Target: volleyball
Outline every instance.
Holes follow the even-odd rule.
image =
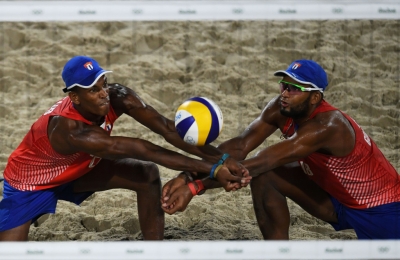
[[[222,129],[223,123],[223,115],[218,105],[208,98],[202,97],[192,97],[181,104],[178,108],[175,115],[175,127],[180,137],[187,143],[198,146],[202,146],[213,142],[219,135]]]

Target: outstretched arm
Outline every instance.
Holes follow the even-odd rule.
[[[178,148],[182,150],[211,162],[217,162],[221,157],[222,153],[216,148],[210,145],[198,147],[187,143],[182,140],[176,131],[174,121],[167,118],[162,115],[151,106],[147,104],[131,89],[118,84],[110,84],[110,95],[111,103],[117,113],[121,114],[124,113],[130,116],[154,132],[163,136],[166,141]]]
[[[124,113],[130,116],[154,132],[159,134],[164,137],[165,140],[176,147],[182,150],[213,163],[217,163],[221,158],[223,154],[220,150],[210,145],[201,146],[199,147],[191,145],[183,141],[176,131],[174,121],[170,120],[159,113],[152,107],[144,102],[133,90],[124,86],[117,84],[110,84],[110,97],[111,103],[114,109],[119,115]],[[248,175],[248,171],[240,164],[236,160],[230,159],[224,164],[235,175],[239,176]]]
[[[250,171],[251,176],[258,176],[259,174],[267,172],[275,168],[289,163],[294,162],[306,157],[312,153],[323,149],[324,153],[332,153],[334,147],[333,143],[338,143],[341,138],[338,136],[338,127],[333,124],[323,123],[317,120],[310,120],[305,124],[290,138],[266,148],[261,151],[255,156],[242,162]],[[340,157],[348,153],[351,149],[342,149],[344,154],[340,154]]]
[[[182,171],[217,172],[210,162],[194,159],[164,148],[142,139],[116,136],[109,136],[108,133],[96,125],[89,125],[85,123],[60,116],[57,116],[52,118],[48,128],[48,136],[53,148],[59,153],[64,154],[71,154],[81,152],[87,153],[102,158],[112,159],[133,158],[146,161],[151,161],[171,169]],[[226,189],[231,189],[229,182],[235,182],[240,183],[241,177],[232,175],[227,169],[223,175],[218,175],[218,179]]]

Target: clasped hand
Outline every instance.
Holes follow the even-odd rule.
[[[193,196],[187,184],[185,175],[182,174],[169,181],[165,184],[162,190],[162,196],[161,200],[162,208],[165,212],[169,214],[173,214],[178,211],[184,211],[191,200]],[[242,188],[247,186],[250,183],[251,177],[249,174],[248,170],[234,160],[228,160],[224,163],[229,167],[224,166],[219,170],[216,179],[223,188],[227,191],[235,191]],[[230,171],[231,168],[234,171]]]

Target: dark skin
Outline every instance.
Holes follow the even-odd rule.
[[[290,95],[286,89],[280,95],[269,102],[258,117],[248,126],[242,134],[221,144],[219,148],[241,162],[250,171],[250,175],[254,177],[251,182],[251,187],[254,207],[258,223],[264,239],[288,239],[290,219],[288,207],[286,201],[286,197],[291,199],[312,215],[327,222],[337,223],[336,213],[328,194],[307,177],[296,161],[316,152],[340,157],[348,155],[353,149],[355,145],[355,133],[350,123],[339,111],[330,111],[318,114],[310,120],[309,117],[321,101],[323,97],[319,91],[303,92],[298,95]],[[299,127],[292,137],[263,149],[255,156],[246,160],[246,156],[277,130],[283,128],[288,116],[292,117]],[[185,209],[192,197],[188,195],[181,186],[175,189],[170,196],[176,200],[175,204],[182,208],[168,208],[173,201],[165,201],[163,205],[164,211],[170,214]],[[283,80],[307,87],[312,87],[299,83],[284,75]],[[181,181],[172,180],[168,187],[163,187],[163,192]],[[303,113],[297,113],[299,109]]]
[[[100,163],[85,175],[74,181],[74,192],[101,191],[116,188],[123,188],[137,191],[139,220],[144,240],[156,240],[163,239],[164,229],[164,213],[161,208],[161,183],[156,163],[175,170],[184,171],[210,172],[213,164],[218,161],[222,154],[219,150],[211,146],[197,147],[184,143],[175,130],[174,122],[161,115],[152,107],[144,103],[134,91],[119,84],[107,84],[107,78],[103,75],[93,87],[87,89],[76,87],[68,94],[76,109],[84,118],[92,122],[92,125],[59,116],[51,117],[48,126],[48,136],[53,149],[60,154],[73,154],[79,152],[84,152],[103,159]],[[176,147],[205,159],[206,160],[197,160],[163,148],[145,140],[118,136],[109,136],[106,131],[99,127],[104,121],[104,116],[108,114],[111,105],[117,115],[126,114],[153,131],[159,134]],[[248,174],[247,170],[234,160],[230,160],[228,167],[223,167],[218,173],[217,179],[226,190],[238,189],[242,186],[241,182],[248,183],[251,177],[242,178],[243,174]],[[20,241],[27,240],[31,221],[20,226],[0,233],[0,241]]]

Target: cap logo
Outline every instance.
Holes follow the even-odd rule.
[[[298,68],[302,66],[301,65],[300,63],[295,63],[292,67],[293,71],[294,70]]]
[[[93,66],[91,61],[87,62],[84,64],[84,66],[85,68],[89,70],[93,70]]]

